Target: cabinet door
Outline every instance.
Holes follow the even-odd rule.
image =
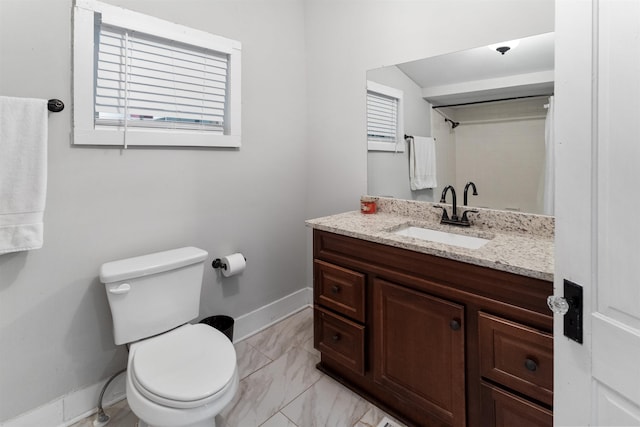
[[[551,411],[487,383],[482,383],[482,426],[509,427],[553,427],[553,415]]]
[[[316,303],[336,311],[355,320],[363,323],[365,320],[365,275],[348,269],[319,260],[314,260],[314,298]]]
[[[480,364],[482,376],[551,406],[553,402],[553,336],[526,326],[495,316],[480,312],[478,318],[479,324]]]
[[[374,311],[373,315],[374,345],[373,363],[374,381],[381,386],[425,409],[425,412],[451,426],[465,426],[465,398],[464,307],[460,305],[397,285],[380,279],[374,279]],[[434,424],[425,419],[423,424]]]
[[[316,306],[314,309],[314,346],[326,356],[331,358],[359,374],[364,376],[364,359],[365,355],[364,348],[364,326],[358,324],[340,316],[337,316],[326,310]]]

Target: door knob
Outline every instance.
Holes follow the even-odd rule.
[[[547,304],[553,313],[563,316],[564,335],[569,338],[581,344],[583,341],[583,287],[564,278],[563,283],[563,293],[564,297],[556,296],[552,295],[547,298]]]
[[[563,297],[551,295],[547,299],[547,304],[549,308],[552,312],[556,314],[563,315],[567,313],[569,309],[569,304],[567,300]]]

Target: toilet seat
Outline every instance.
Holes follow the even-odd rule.
[[[135,347],[130,364],[133,383],[137,390],[148,399],[164,406],[175,408],[192,408],[204,405],[216,399],[216,395],[226,387],[233,378],[236,371],[236,356],[234,347],[225,335],[210,326],[201,324],[183,326],[174,330],[138,343]]]

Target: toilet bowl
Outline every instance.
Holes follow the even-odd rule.
[[[208,252],[192,247],[172,250],[103,264],[100,273],[101,281],[105,284],[114,325],[114,336],[116,344],[130,343],[126,381],[126,397],[131,410],[140,418],[139,427],[215,427],[215,417],[233,398],[238,388],[239,380],[234,346],[223,333],[207,325],[185,323],[197,316],[204,262]]]
[[[147,425],[157,427],[178,427],[215,426],[214,418],[233,398],[238,388],[238,378],[235,349],[224,334],[204,324],[188,324],[169,332],[131,345],[129,355],[126,390],[129,405],[134,413]]]

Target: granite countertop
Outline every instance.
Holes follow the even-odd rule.
[[[379,211],[375,214],[361,214],[358,210],[305,221],[307,226],[320,230],[455,260],[548,281],[553,281],[554,264],[553,217],[479,209],[479,214],[470,215],[471,227],[467,228],[439,224],[439,217],[442,211],[430,203],[424,202],[402,201],[395,199],[380,199],[378,203]],[[394,234],[393,232],[405,226],[415,226],[483,238],[491,240],[479,249],[470,249]]]

